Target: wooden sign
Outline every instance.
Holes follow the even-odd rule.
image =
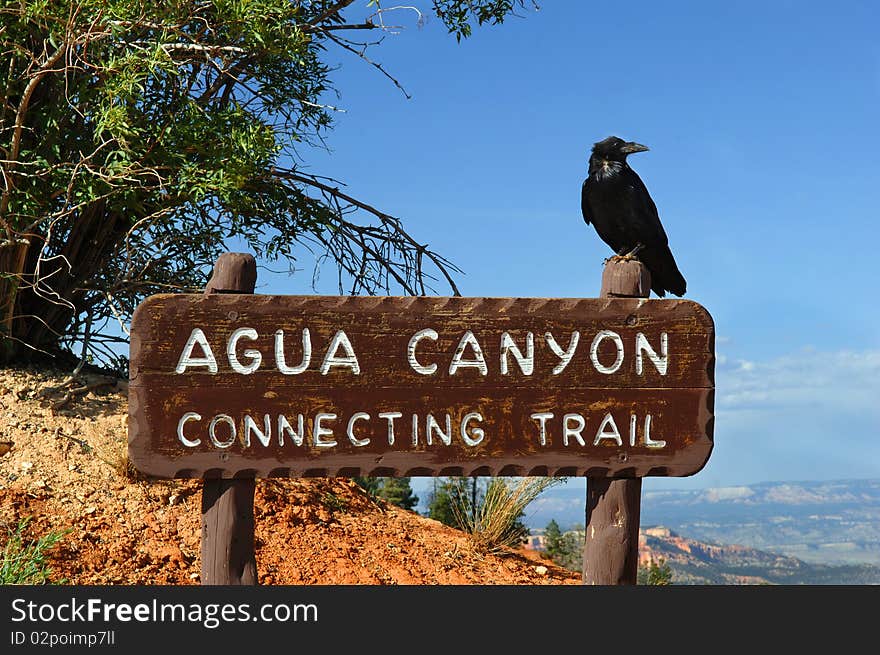
[[[688,300],[285,296],[224,294],[151,296],[135,311],[131,330],[129,456],[140,472],[159,477],[494,475],[680,476],[693,474],[705,465],[712,448],[714,388],[714,326],[706,309]]]

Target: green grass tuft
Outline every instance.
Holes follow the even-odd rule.
[[[28,585],[52,583],[50,577],[52,572],[47,562],[47,553],[62,540],[67,531],[53,531],[35,540],[31,539],[26,540],[24,536],[25,531],[30,521],[30,517],[26,517],[19,520],[18,524],[13,529],[7,528],[8,534],[0,562],[0,584],[7,585]],[[63,584],[65,580],[59,580],[55,584]]]

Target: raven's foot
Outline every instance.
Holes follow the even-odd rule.
[[[607,259],[606,262],[611,261],[616,262],[614,263],[625,261],[638,261],[638,253],[645,247],[642,243],[638,243],[632,250],[624,253],[624,249],[623,249],[615,255]]]

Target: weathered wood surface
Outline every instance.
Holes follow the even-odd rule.
[[[224,253],[218,257],[212,275],[205,288],[205,294],[223,293],[252,294],[256,285],[257,274],[256,261],[252,255],[245,253]]]
[[[634,585],[637,581],[639,550],[638,549],[642,478],[625,479],[587,478],[586,524],[583,563],[583,583],[590,585]]]
[[[640,521],[641,478],[617,479],[589,477],[587,483],[585,534],[582,565],[582,579],[584,584],[595,585],[636,585],[638,568],[638,544]],[[651,280],[647,267],[637,261],[609,260],[604,268],[600,293],[601,297],[617,296],[647,298],[650,292]]]
[[[254,534],[255,527],[254,506],[255,479],[216,479],[204,479],[202,495],[201,544],[201,576],[200,581],[202,585],[254,585],[258,583],[255,553]]]
[[[651,286],[651,277],[647,267],[637,260],[616,260],[612,258],[607,261],[603,270],[600,297],[648,298]]]
[[[687,300],[277,296],[217,295],[155,295],[139,306],[132,323],[130,405],[130,457],[141,472],[162,477],[381,475],[579,475],[602,476],[689,475],[701,469],[711,452],[714,390],[714,326],[706,310]],[[195,327],[202,329],[218,364],[214,375],[203,365],[175,373],[183,348]],[[359,373],[343,365],[319,371],[333,337],[342,329],[357,356]],[[245,350],[260,352],[262,364],[251,374],[234,373],[226,354],[228,337],[238,328],[254,328],[257,339],[240,339],[235,350],[242,365],[254,362]],[[534,371],[527,376],[509,352],[506,375],[501,371],[501,333],[506,332],[524,355],[529,331],[534,337]],[[485,375],[475,366],[449,367],[465,332],[472,331],[487,363]],[[284,375],[278,371],[275,352],[275,331],[284,330],[283,348],[286,365],[294,368],[303,358],[303,328],[308,328],[313,357],[304,373]],[[639,374],[636,361],[636,335],[641,332],[655,351],[661,352],[661,331],[668,334],[668,365],[664,376],[645,354]],[[207,426],[220,413],[236,425],[237,437],[221,449],[211,443]],[[436,331],[438,339],[423,338],[416,346],[416,360],[421,367],[438,366],[430,376],[415,372],[407,357],[411,336],[426,327]],[[284,415],[295,431],[300,413],[306,429],[302,446],[288,436],[278,445],[278,415]],[[567,350],[575,330],[581,336],[573,357],[562,372],[552,372],[562,362],[544,336],[551,332],[559,349]],[[573,437],[564,443],[562,425],[566,413],[584,417],[583,446]],[[623,345],[623,362],[611,373],[619,353],[612,338],[601,339],[594,364],[590,355],[592,341],[602,329],[615,332]],[[478,445],[467,445],[459,432],[463,419],[478,412],[482,420],[468,422],[466,431],[479,426],[485,433]],[[593,444],[601,422],[610,412],[623,443],[607,438]],[[435,430],[430,446],[425,438],[428,413],[445,433],[447,413],[452,430],[448,446]],[[267,446],[243,423],[248,415],[262,430],[267,414],[273,436]],[[333,437],[314,438],[317,414],[334,414],[336,419],[322,419],[321,427],[333,429]],[[546,443],[540,443],[538,421],[531,415],[544,412],[555,414],[546,423]],[[178,435],[179,420],[189,411],[202,417],[185,422],[183,434],[195,447],[184,446]],[[667,441],[663,448],[644,443],[644,422],[651,413],[651,439]],[[389,444],[387,412],[397,412],[394,444]],[[217,423],[218,443],[226,444],[230,425]],[[360,411],[370,415],[356,420],[351,439],[346,432],[349,421]],[[466,346],[461,361],[479,361],[472,346]],[[630,446],[631,417],[636,416],[636,444]],[[418,439],[413,445],[412,415],[417,415]],[[201,358],[203,350],[195,345],[193,355]]]
[[[256,585],[258,581],[256,565],[254,537],[255,522],[254,509],[255,478],[240,479],[206,479],[203,483],[201,513],[201,572],[200,581],[202,585]],[[206,287],[206,294],[223,293],[253,293],[256,282],[256,262],[252,255],[239,253],[225,253],[218,258],[211,279]]]

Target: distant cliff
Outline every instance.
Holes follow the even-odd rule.
[[[869,565],[852,565],[834,566],[808,563],[793,557],[771,553],[741,545],[721,545],[682,537],[665,526],[644,528],[640,532],[640,561],[645,564],[651,561],[665,560],[673,571],[673,584],[880,584],[880,568]]]
[[[880,567],[880,479],[861,480],[762,483],[754,485],[694,490],[651,490],[647,483],[642,495],[641,522],[643,526],[664,525],[681,535],[707,542],[742,545],[793,557],[816,564],[872,564]],[[548,490],[527,509],[527,525],[543,529],[552,517],[564,528],[585,523],[583,482],[571,480],[568,486]]]

